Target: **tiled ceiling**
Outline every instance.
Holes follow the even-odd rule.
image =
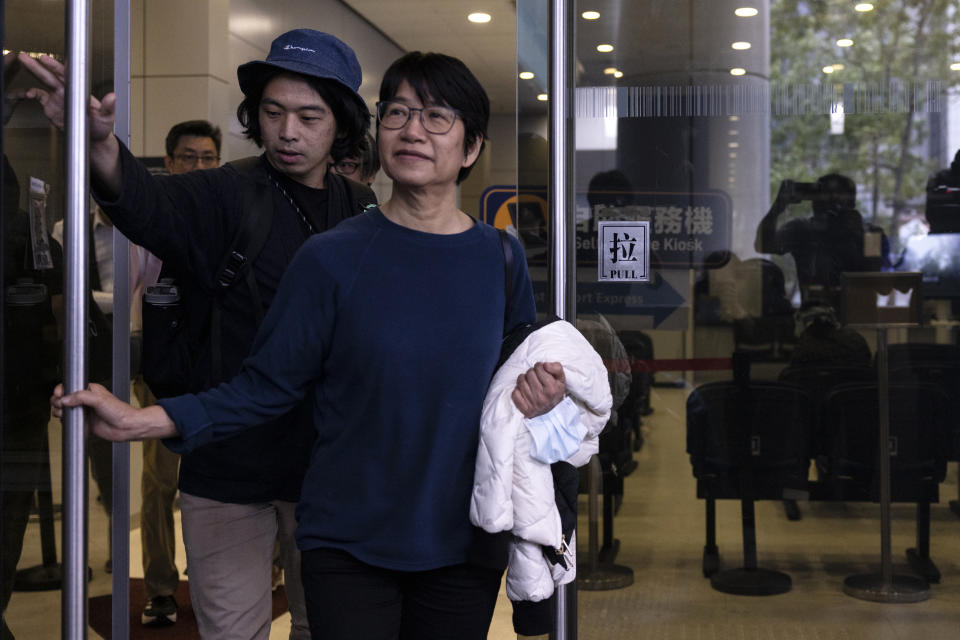
[[[729,79],[728,69],[738,66],[763,77],[768,71],[768,16],[762,11],[759,17],[745,20],[734,16],[734,8],[744,3],[738,0],[569,0],[576,10],[570,29],[575,35],[576,86],[630,86],[690,80],[696,82],[723,82]],[[518,69],[517,3],[512,0],[341,0],[405,50],[435,50],[459,57],[475,72],[492,98],[495,113],[513,112],[517,102],[517,70],[535,70],[538,78],[530,82],[520,81],[520,102],[525,108],[546,86],[548,0],[522,0],[519,7],[521,24],[520,61]],[[466,21],[471,11],[485,11],[493,17],[490,23],[478,25]],[[754,43],[750,51],[733,51],[730,44],[736,39]],[[599,20],[586,20],[581,14],[588,9],[599,13]],[[612,67],[623,72],[619,81],[603,71]],[[596,46],[607,43],[614,46],[613,52],[599,52]]]

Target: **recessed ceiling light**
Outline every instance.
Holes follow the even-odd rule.
[[[739,68],[734,68],[730,69],[730,74],[736,76],[740,76],[745,74],[747,70],[737,67]]]
[[[832,65],[827,65],[822,68],[823,73],[829,74],[833,73],[835,69]]]
[[[951,64],[949,68],[954,71],[960,71],[960,62],[956,62]]]
[[[475,12],[468,15],[467,18],[470,22],[477,23],[485,23],[490,22],[492,18],[490,14],[483,12]]]
[[[737,157],[737,153],[735,152],[731,152],[728,154],[729,158],[735,158]]]
[[[547,101],[548,99],[548,94],[544,93],[542,93],[537,95],[537,100],[542,101]]]
[[[759,13],[757,9],[752,7],[741,7],[734,10],[735,15],[739,17],[751,17],[755,16]]]
[[[836,41],[837,46],[844,47],[849,47],[853,45],[854,41],[848,38],[843,38]]]
[[[582,18],[586,20],[597,20],[600,16],[599,12],[595,11],[584,11],[581,15]]]
[[[614,49],[613,45],[609,44],[599,44],[596,48],[597,52],[605,53],[612,52]]]
[[[728,117],[730,122],[735,122],[739,121],[739,116],[734,115],[732,115]]]
[[[615,78],[620,78],[623,76],[623,72],[618,70],[613,74]]]
[[[727,133],[732,136],[738,135],[739,131],[736,129],[732,129]]]
[[[519,73],[519,77],[520,79],[529,80],[534,78],[535,74],[532,72],[526,71],[524,71]]]
[[[862,12],[868,12],[874,10],[874,5],[870,3],[859,3],[854,7],[855,11]]]
[[[733,148],[734,149],[739,147],[739,143],[737,142],[729,142],[728,145],[729,148]]]
[[[738,41],[731,44],[731,48],[735,50],[746,50],[751,48],[751,43],[743,41]]]
[[[608,67],[603,70],[604,75],[612,75],[616,73],[617,69],[614,67]]]
[[[833,67],[834,71],[839,71],[844,69],[844,65],[840,63],[833,63],[831,66]]]

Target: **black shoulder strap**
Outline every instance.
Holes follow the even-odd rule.
[[[344,220],[354,216],[377,204],[376,196],[369,188],[332,172],[328,172],[326,183],[329,198],[326,216],[321,230],[331,229]]]
[[[505,300],[504,323],[504,331],[507,331],[507,323],[512,296],[513,264],[514,259],[512,246],[509,240],[509,237],[505,230],[497,228],[499,234],[504,255],[505,267]]]
[[[215,295],[219,296],[236,282],[242,271],[255,260],[264,245],[272,224],[273,202],[273,192],[272,185],[258,157],[249,157],[229,163],[243,179],[242,184],[244,208],[243,218],[227,252],[223,256],[214,281]],[[246,272],[252,271],[247,267]]]
[[[263,304],[251,265],[263,248],[272,226],[273,212],[273,190],[259,157],[249,157],[229,163],[243,179],[242,183],[244,209],[243,217],[230,246],[223,256],[215,277],[210,326],[213,380],[220,381],[222,372],[221,306],[220,301],[225,292],[244,275],[247,282],[258,324],[262,322],[264,315]]]

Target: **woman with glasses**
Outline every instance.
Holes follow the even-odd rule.
[[[441,54],[413,52],[397,60],[384,75],[378,106],[378,145],[383,171],[394,181],[389,201],[307,241],[292,262],[241,372],[229,383],[207,392],[162,400],[154,407],[136,411],[97,387],[62,398],[62,406],[90,405],[94,430],[107,439],[122,440],[164,437],[173,450],[188,450],[292,408],[308,394],[312,399],[317,437],[299,503],[297,536],[310,625],[314,639],[485,639],[507,557],[477,543],[486,539],[468,520],[482,402],[498,360],[502,336],[516,325],[536,320],[532,288],[524,260],[513,260],[510,300],[506,297],[504,251],[498,232],[457,209],[457,186],[468,174],[484,147],[490,106],[486,93],[462,61]],[[519,378],[513,401],[527,418],[550,412],[565,395],[563,372],[558,363],[539,363]],[[515,256],[522,256],[520,244],[510,239]]]

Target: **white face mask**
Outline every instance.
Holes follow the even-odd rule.
[[[587,434],[587,429],[581,422],[578,408],[572,400],[566,398],[547,414],[530,419],[525,419],[524,423],[531,436],[531,458],[547,464],[565,460],[577,452]]]

